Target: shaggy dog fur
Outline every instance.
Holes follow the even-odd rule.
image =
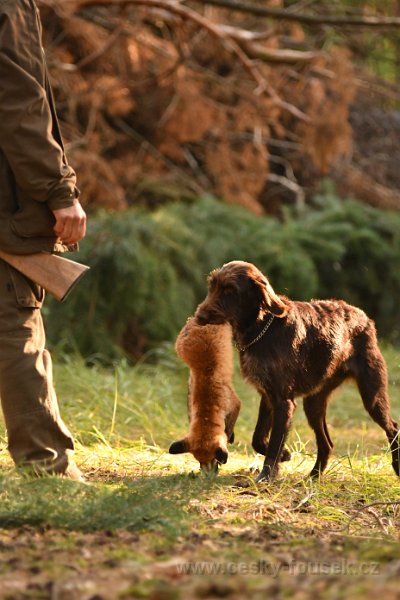
[[[217,468],[218,463],[226,463],[228,458],[227,441],[233,442],[234,428],[240,408],[240,401],[231,384],[233,369],[232,330],[229,324],[200,326],[192,317],[186,324],[179,334],[176,343],[176,352],[190,366],[190,376],[188,404],[190,427],[187,436],[171,445],[169,452],[173,454],[191,452],[200,463],[201,468]]]
[[[275,474],[296,405],[295,398],[303,395],[304,408],[309,423],[316,435],[317,459],[310,476],[319,476],[326,466],[333,447],[326,423],[326,410],[330,393],[346,379],[353,378],[356,382],[365,407],[372,419],[383,428],[390,444],[394,471],[399,475],[399,445],[398,424],[391,418],[388,393],[386,364],[378,347],[374,323],[359,309],[339,300],[316,300],[309,302],[292,301],[275,293],[267,278],[251,263],[232,261],[210,274],[208,296],[198,307],[195,317],[199,324],[215,324],[230,323],[240,352],[241,369],[244,377],[262,394],[258,419],[253,438],[253,449],[265,455],[264,465],[257,481],[266,480]]]

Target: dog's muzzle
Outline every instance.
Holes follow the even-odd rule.
[[[195,315],[196,322],[200,325],[215,324],[224,324],[227,319],[217,312],[204,310],[199,310]]]

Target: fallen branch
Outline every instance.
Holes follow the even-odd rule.
[[[305,202],[305,193],[303,189],[299,184],[284,176],[272,173],[268,174],[268,180],[269,182],[278,184],[283,187],[287,189],[294,194],[295,198],[295,203],[298,208],[304,208]]]
[[[256,42],[258,40],[266,40],[273,31],[260,33],[245,30],[235,27],[224,25],[218,25],[221,32],[225,33],[240,44],[248,56],[266,62],[284,64],[301,64],[309,62],[322,54],[316,51],[301,51],[290,49],[269,48]]]
[[[367,27],[376,28],[389,27],[400,28],[400,17],[351,16],[331,15],[312,15],[308,14],[291,12],[281,9],[242,2],[238,0],[193,0],[202,4],[227,8],[232,10],[281,20],[298,22],[310,25],[339,25],[357,27]]]
[[[306,51],[300,51],[285,49],[274,49],[268,48],[260,44],[255,44],[245,43],[243,46],[249,56],[268,63],[289,64],[302,64],[310,62],[322,54],[320,52]]]

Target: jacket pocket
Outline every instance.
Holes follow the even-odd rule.
[[[55,238],[57,237],[54,231],[55,219],[53,214],[45,202],[39,202],[26,197],[19,189],[17,195],[17,200],[19,208],[12,216],[11,221],[11,228],[14,233],[23,238],[40,237]]]
[[[18,271],[8,265],[12,285],[15,292],[17,305],[22,308],[39,308],[42,306],[45,294],[44,289],[34,282],[26,277]]]

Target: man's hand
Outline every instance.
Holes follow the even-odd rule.
[[[53,211],[56,221],[54,228],[56,235],[61,238],[62,242],[66,244],[72,244],[78,242],[85,236],[86,230],[86,215],[80,203],[76,202],[74,205],[67,208],[58,209]]]

